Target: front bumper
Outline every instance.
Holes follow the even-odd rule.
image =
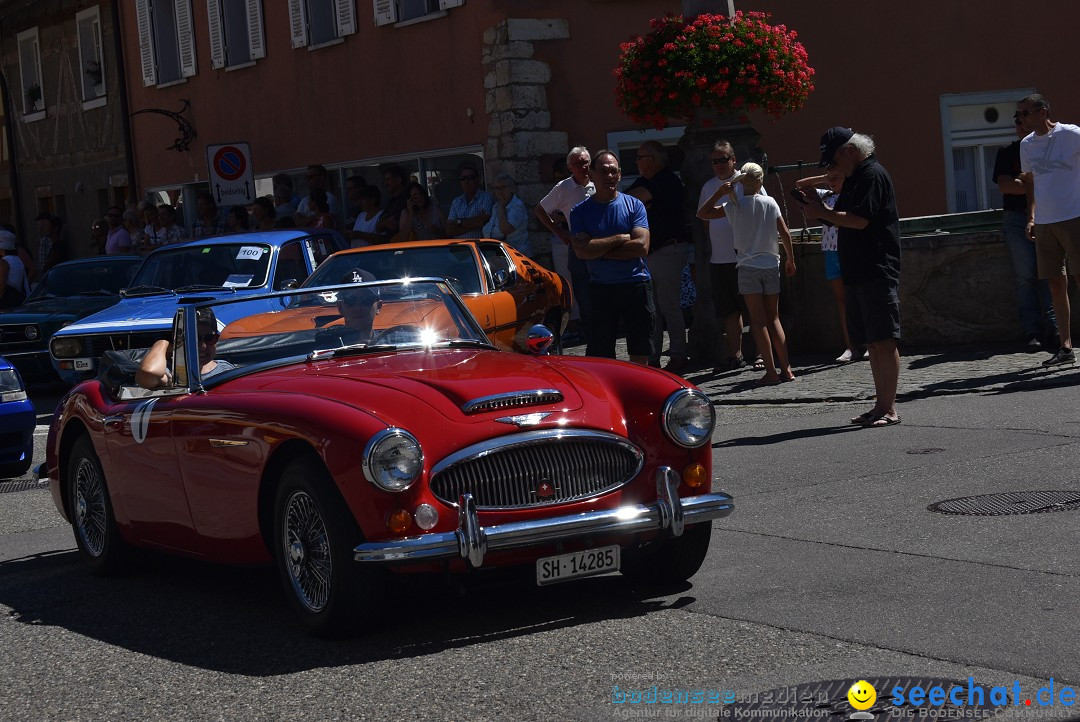
[[[666,530],[673,536],[681,536],[686,524],[700,523],[727,516],[734,508],[733,497],[721,492],[679,498],[677,491],[680,481],[678,476],[670,467],[661,467],[657,473],[657,501],[653,504],[628,505],[618,508],[482,527],[472,495],[466,493],[459,502],[459,528],[452,532],[436,533],[379,542],[362,543],[354,548],[354,560],[370,564],[437,560],[461,557],[475,568],[482,566],[486,552],[546,545],[560,541],[598,534],[629,534]]]

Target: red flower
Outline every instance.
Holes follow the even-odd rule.
[[[645,37],[635,36],[620,46],[620,61],[615,74],[617,103],[627,116],[643,125],[664,126],[669,118],[686,118],[698,107],[707,106],[722,110],[762,108],[776,116],[799,109],[813,89],[813,69],[808,66],[806,49],[795,40],[796,34],[784,26],[768,26],[766,14],[758,12],[737,12],[733,20],[717,14],[702,14],[689,23],[675,15],[651,20],[652,31]]]

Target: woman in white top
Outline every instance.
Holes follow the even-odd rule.
[[[13,308],[22,304],[30,290],[26,270],[17,252],[17,245],[15,235],[5,230],[0,230],[0,308]]]
[[[373,185],[367,185],[359,190],[358,197],[360,210],[355,221],[353,228],[349,235],[351,242],[351,247],[355,248],[377,243],[383,243],[388,240],[388,236],[378,232],[377,227],[383,213],[380,209],[381,194],[378,188]]]

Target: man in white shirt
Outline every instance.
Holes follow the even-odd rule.
[[[725,357],[714,370],[715,373],[737,370],[746,365],[742,350],[743,322],[742,311],[744,303],[738,288],[738,279],[733,231],[727,218],[715,218],[704,221],[711,242],[710,277],[715,316],[724,329]],[[699,199],[699,217],[703,216],[703,207],[721,185],[728,182],[735,176],[738,166],[733,147],[728,140],[718,140],[708,155],[715,175],[703,185]],[[742,184],[735,184],[735,194],[742,196]]]
[[[542,224],[556,236],[552,243],[552,256],[556,272],[572,283],[573,305],[570,318],[571,324],[566,331],[569,337],[573,332],[574,321],[587,328],[589,316],[588,299],[589,278],[586,264],[572,252],[572,237],[569,230],[568,221],[571,209],[579,203],[594,194],[596,188],[589,177],[590,153],[584,146],[575,146],[567,155],[567,165],[571,175],[555,185],[533,210]]]
[[[1026,235],[1035,242],[1039,278],[1047,278],[1058,323],[1061,346],[1051,358],[1043,362],[1044,366],[1076,363],[1071,334],[1067,275],[1080,276],[1080,126],[1049,121],[1049,102],[1040,94],[1032,94],[1020,100],[1017,105],[1016,117],[1029,133],[1020,143],[1022,179],[1030,195]],[[1067,256],[1068,272],[1065,266]]]
[[[307,168],[306,178],[309,191],[317,188],[326,191],[330,214],[337,217],[339,212],[338,199],[327,189],[328,171],[323,165],[312,165]],[[309,197],[305,196],[299,203],[295,215],[296,225],[305,227],[313,224],[317,213],[316,209],[309,207]]]

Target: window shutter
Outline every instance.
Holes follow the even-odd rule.
[[[375,22],[376,26],[391,24],[397,22],[398,18],[397,12],[397,8],[395,0],[373,0],[374,6]]]
[[[464,0],[439,0],[440,10],[444,11],[450,8],[458,7],[464,5]]]
[[[176,13],[176,26],[179,54],[181,76],[187,78],[195,75],[197,71],[191,4],[190,0],[177,0],[175,7]]]
[[[226,57],[221,14],[221,0],[207,0],[211,66],[216,69],[226,66]]]
[[[135,0],[136,12],[140,49],[142,71],[144,86],[156,85],[157,74],[154,59],[154,52],[149,4],[149,0]]]
[[[356,32],[356,26],[353,0],[335,0],[335,8],[338,37],[342,37]]]
[[[250,56],[252,60],[262,58],[266,55],[261,4],[263,0],[247,0],[247,12]]]
[[[294,48],[303,47],[308,45],[307,31],[307,24],[303,0],[288,0],[292,46]]]

